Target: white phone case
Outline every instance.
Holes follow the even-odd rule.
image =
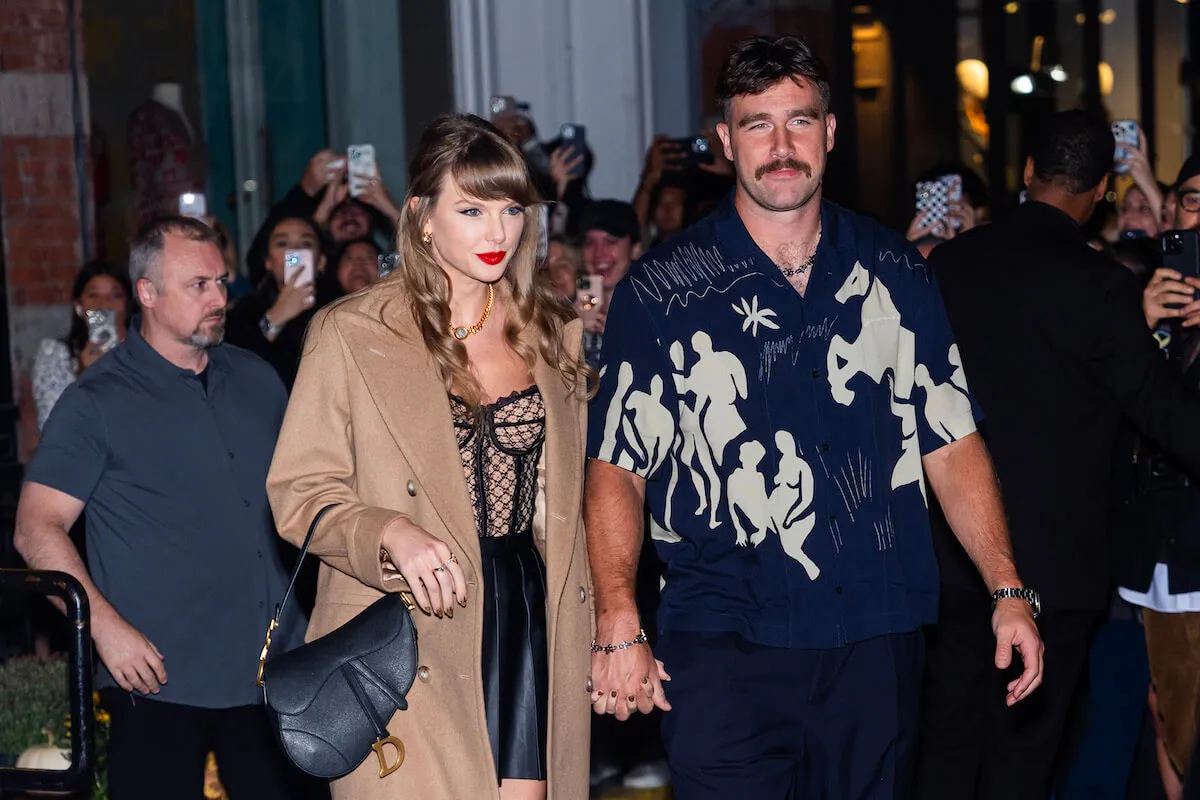
[[[366,186],[368,181],[378,176],[375,149],[372,144],[350,145],[347,150],[348,166],[347,172],[350,197],[358,197]]]
[[[285,271],[284,275],[286,283],[291,283],[295,274],[300,273],[301,277],[295,284],[299,286],[310,285],[315,281],[314,259],[312,250],[285,251],[284,261]]]

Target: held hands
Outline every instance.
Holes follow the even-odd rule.
[[[1185,277],[1177,271],[1167,268],[1158,268],[1143,291],[1143,309],[1147,324],[1152,330],[1167,319],[1182,318],[1184,327],[1192,327],[1200,325],[1200,302],[1196,291],[1200,288],[1200,279],[1193,277]]]
[[[119,686],[126,692],[137,691],[143,694],[159,694],[161,684],[167,683],[167,673],[165,669],[163,656],[149,639],[113,611],[111,616],[97,616],[93,625],[94,640],[101,660],[111,673]]]
[[[593,652],[591,660],[591,676],[588,687],[591,703],[596,714],[614,714],[620,722],[627,720],[635,713],[649,713],[656,707],[666,711],[672,710],[661,682],[671,680],[662,662],[655,659],[648,644],[637,644],[610,652]],[[640,631],[637,615],[633,613],[608,618],[598,617],[596,641],[600,646],[634,641]]]
[[[1010,707],[1032,693],[1042,683],[1044,648],[1030,606],[1024,599],[1006,598],[998,602],[992,616],[992,625],[996,640],[995,666],[1002,671],[1012,664],[1014,649],[1020,653],[1024,668],[1022,674],[1007,685],[1006,705]]]
[[[428,614],[441,618],[445,615],[453,619],[453,605],[455,601],[465,608],[467,600],[465,575],[447,544],[405,518],[396,518],[384,531],[382,541],[383,556],[406,581],[416,603]]]

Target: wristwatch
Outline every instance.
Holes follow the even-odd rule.
[[[265,312],[259,322],[260,329],[266,338],[273,340],[279,336],[283,329],[283,325],[275,325],[269,319]]]
[[[1037,619],[1041,612],[1040,596],[1035,590],[1028,588],[1017,588],[1007,587],[996,590],[992,595],[992,610],[994,611],[999,600],[1007,598],[1015,598],[1024,600],[1030,604],[1033,612],[1033,618]]]

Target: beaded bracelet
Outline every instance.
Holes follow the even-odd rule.
[[[634,646],[647,643],[648,639],[644,629],[640,629],[639,633],[633,640],[601,646],[597,644],[595,639],[592,640],[590,650],[593,654],[602,652],[608,654],[621,650],[624,650]]]

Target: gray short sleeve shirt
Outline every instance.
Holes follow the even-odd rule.
[[[203,377],[169,363],[138,334],[136,323],[124,342],[89,368],[62,396],[46,424],[24,480],[52,487],[85,502],[88,569],[98,588],[126,620],[148,637],[164,655],[168,681],[156,699],[199,707],[222,708],[261,703],[261,692],[255,685],[257,660],[267,625],[287,582],[264,485],[287,401],[286,391],[273,369],[255,355],[225,344],[212,349]],[[299,640],[305,622],[295,614],[275,641],[283,648]],[[100,665],[99,685],[114,686],[113,678]]]

